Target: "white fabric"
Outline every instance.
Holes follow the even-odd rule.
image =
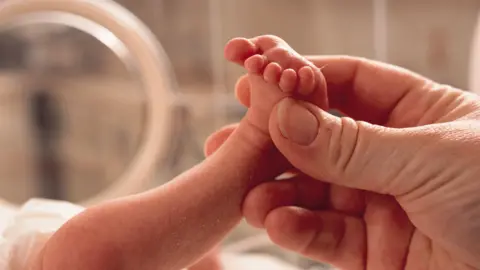
[[[0,270],[19,270],[28,269],[29,265],[52,234],[68,220],[72,217],[81,212],[83,208],[67,202],[46,200],[42,199],[31,199],[16,211],[10,208],[4,206],[0,206],[0,215],[1,213],[0,224],[1,233],[0,242]]]

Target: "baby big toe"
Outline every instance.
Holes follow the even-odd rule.
[[[251,41],[247,39],[243,38],[236,38],[229,41],[225,47],[224,54],[226,59],[230,61],[238,64],[243,65],[245,60],[253,55],[257,53],[257,46]]]
[[[297,73],[292,69],[287,69],[282,72],[282,74],[280,80],[279,85],[282,91],[288,93],[294,91],[296,87],[297,83]]]

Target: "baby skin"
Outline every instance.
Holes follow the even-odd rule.
[[[269,35],[263,35],[251,39],[239,38],[235,38],[228,42],[225,49],[225,58],[234,63],[244,66],[249,74],[248,78],[250,83],[250,100],[249,109],[246,118],[250,123],[265,132],[268,132],[268,120],[274,105],[282,99],[289,96],[302,100],[306,100],[315,104],[324,110],[328,110],[328,102],[325,79],[319,68],[296,52],[283,40],[278,37]]]
[[[299,55],[278,37],[262,36],[251,39],[234,39],[227,44],[225,54],[228,60],[245,66],[249,72],[251,94],[249,111],[238,127],[218,150],[201,163],[162,186],[147,192],[109,202],[87,209],[62,226],[48,241],[38,257],[32,264],[31,270],[129,270],[178,270],[190,267],[196,270],[203,270],[201,258],[221,242],[242,218],[242,203],[248,192],[254,187],[281,174],[288,163],[277,153],[268,133],[268,118],[276,103],[288,95],[311,101],[326,108],[327,104],[325,80],[319,69]],[[204,268],[216,270],[214,264],[206,263]],[[279,166],[261,166],[277,161]],[[210,257],[210,262],[216,261]]]

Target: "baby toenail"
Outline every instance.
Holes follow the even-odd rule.
[[[309,145],[316,139],[318,132],[319,124],[317,118],[313,115],[311,111],[306,108],[305,103],[288,98],[286,98],[280,102],[277,108],[278,128],[283,136],[293,142],[302,145]]]

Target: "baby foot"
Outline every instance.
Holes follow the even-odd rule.
[[[268,133],[268,121],[271,112],[276,103],[285,97],[290,96],[308,101],[320,106],[323,109],[327,109],[328,105],[326,90],[326,82],[319,68],[296,52],[283,40],[277,37],[269,35],[252,38],[254,39],[236,38],[229,41],[225,48],[225,56],[228,60],[241,65],[245,67],[249,73],[251,96],[249,113],[247,113],[247,120],[263,131]]]

